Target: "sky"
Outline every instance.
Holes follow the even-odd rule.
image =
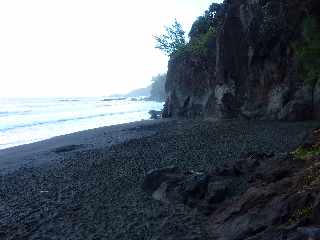
[[[194,20],[204,12],[212,2],[222,2],[218,0],[76,0],[1,0],[0,6],[0,97],[76,97],[105,96],[117,93],[125,93],[131,90],[149,85],[152,77],[160,73],[166,72],[168,59],[161,51],[154,48],[155,42],[153,36],[163,33],[164,25],[169,25],[176,19],[183,24],[184,30],[188,33]]]

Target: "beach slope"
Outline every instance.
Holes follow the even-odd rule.
[[[172,166],[200,172],[208,172],[212,169],[229,162],[235,161],[251,152],[276,153],[290,152],[303,142],[307,134],[320,124],[315,122],[288,123],[280,122],[226,121],[222,122],[210,121],[159,120],[140,122],[96,129],[54,138],[41,142],[0,151],[1,184],[0,189],[0,239],[121,239],[139,240],[148,239],[209,239],[208,216],[186,206],[166,204],[154,200],[140,188],[148,171],[157,168]]]

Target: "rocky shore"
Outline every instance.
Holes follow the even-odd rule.
[[[0,191],[0,239],[124,239],[137,240],[150,239],[154,240],[181,239],[299,239],[296,231],[317,233],[311,227],[319,223],[312,218],[315,210],[319,212],[319,195],[312,183],[317,177],[316,161],[295,160],[290,153],[296,150],[320,124],[316,122],[291,123],[279,122],[226,120],[222,122],[210,120],[193,121],[175,120],[144,122],[97,129],[60,137],[43,142],[0,151],[1,180]],[[163,169],[174,166],[181,172],[203,173],[210,176],[210,188],[205,188],[202,195],[192,195],[191,204],[181,201],[165,201],[157,200],[142,186],[151,170]],[[309,180],[298,192],[299,177],[310,176]],[[218,182],[222,187],[220,192],[221,198],[217,198],[217,188],[211,185]],[[183,184],[192,189],[193,182],[188,183],[182,179]],[[301,196],[297,193],[306,190]],[[306,174],[309,170],[315,174]],[[157,189],[157,185],[151,192]]]

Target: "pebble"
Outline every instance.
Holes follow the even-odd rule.
[[[207,239],[207,218],[199,213],[192,211],[185,206],[176,206],[166,205],[151,199],[141,188],[145,174],[152,169],[174,166],[199,172],[206,172],[223,163],[235,160],[251,152],[274,153],[289,152],[302,142],[303,133],[319,125],[314,122],[289,123],[281,122],[244,122],[235,120],[223,122],[197,121],[174,121],[161,122],[148,126],[140,126],[139,131],[155,132],[155,134],[114,145],[109,148],[80,149],[70,152],[64,152],[56,163],[49,166],[38,166],[34,168],[24,168],[2,176],[0,188],[0,232],[1,239],[104,239],[112,240],[183,239]]]

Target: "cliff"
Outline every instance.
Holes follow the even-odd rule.
[[[189,35],[190,41],[185,48],[172,55],[169,61],[166,86],[167,96],[163,117],[214,117],[219,119],[239,117],[261,119],[286,120],[295,120],[320,119],[320,84],[315,82],[311,85],[306,79],[306,75],[301,74],[301,60],[298,53],[304,41],[304,23],[307,18],[319,19],[320,13],[319,1],[315,0],[300,1],[296,0],[225,0],[224,3],[206,12],[206,17],[211,16],[207,25],[200,24],[205,17],[199,18],[195,23]],[[314,51],[319,51],[319,47],[315,47]]]

